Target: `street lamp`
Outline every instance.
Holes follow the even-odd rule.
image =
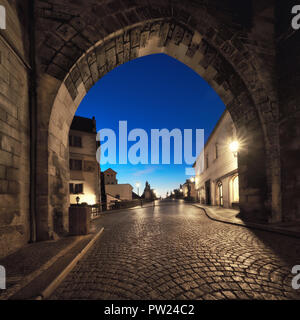
[[[232,153],[233,153],[234,157],[237,157],[237,155],[239,148],[239,142],[237,141],[233,141],[229,144],[229,148]]]
[[[195,178],[193,177],[189,180],[193,183],[195,182]]]
[[[140,183],[136,183],[136,185],[138,192],[138,197],[139,195],[139,191]]]
[[[153,193],[155,198],[157,198],[157,192],[154,188]]]

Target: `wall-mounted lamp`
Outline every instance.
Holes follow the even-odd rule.
[[[237,141],[233,141],[229,144],[229,148],[232,153],[233,153],[234,157],[238,157],[237,156],[239,149],[239,142]]]

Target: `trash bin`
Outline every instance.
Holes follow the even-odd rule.
[[[91,208],[87,207],[73,206],[74,207],[69,207],[69,234],[72,235],[86,235],[89,233],[90,229],[91,212]]]

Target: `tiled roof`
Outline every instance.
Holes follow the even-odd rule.
[[[96,133],[96,122],[94,117],[91,119],[83,117],[78,116],[74,116],[74,118],[70,129],[73,130],[81,131],[91,133]]]

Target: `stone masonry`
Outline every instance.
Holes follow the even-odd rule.
[[[155,53],[165,53],[186,64],[206,80],[218,93],[227,107],[237,128],[239,137],[246,141],[247,147],[239,156],[240,194],[242,214],[245,218],[273,222],[299,219],[299,202],[300,174],[297,159],[300,151],[299,138],[299,74],[299,32],[294,32],[290,26],[290,11],[295,1],[276,2],[272,0],[253,1],[249,0],[241,1],[204,0],[200,1],[134,0],[79,0],[75,1],[65,0],[7,1],[1,0],[8,13],[7,29],[0,32],[0,122],[1,159],[0,168],[0,245],[6,253],[29,241],[29,222],[34,218],[33,226],[37,240],[47,240],[53,236],[53,222],[57,215],[63,216],[67,228],[67,208],[65,202],[69,197],[67,185],[64,178],[67,174],[68,158],[68,133],[73,116],[82,99],[96,82],[107,73],[119,65],[136,58]],[[30,145],[29,132],[29,114],[35,103],[37,119],[30,125],[37,135]],[[32,159],[36,173],[29,186],[30,148],[36,150],[36,155]],[[29,204],[29,194],[30,189],[37,191]],[[29,76],[31,86],[37,94],[29,96]],[[34,32],[29,32],[28,23],[34,26]]]
[[[0,4],[6,8],[6,20],[7,30],[0,30],[0,257],[17,249],[29,240],[29,149],[30,145],[29,134],[28,84],[28,79],[27,75],[28,69],[25,62],[27,59],[23,42],[23,32],[22,27],[17,15],[16,9],[7,2],[1,0]]]

